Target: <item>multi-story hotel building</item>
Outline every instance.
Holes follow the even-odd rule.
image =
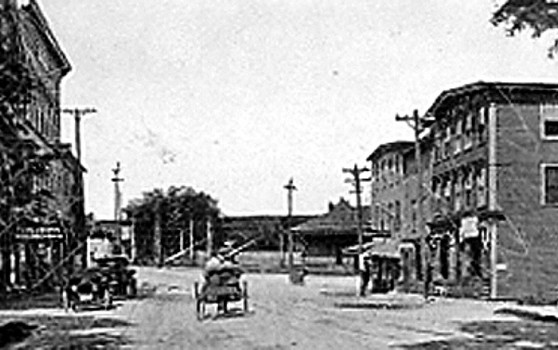
[[[401,273],[399,284],[423,285],[428,279],[434,285],[442,285],[455,295],[500,298],[521,298],[527,296],[558,298],[558,260],[555,253],[558,243],[558,84],[498,83],[478,82],[442,92],[425,114],[432,124],[421,137],[423,173],[422,204],[424,228],[416,227],[417,181],[413,143],[400,142],[382,145],[370,156],[373,171],[372,198],[373,225],[380,230],[387,228],[398,244]]]
[[[480,82],[445,91],[438,97],[427,113],[436,120],[430,131],[432,146],[431,206],[433,215],[429,218],[430,238],[432,248],[433,278],[465,294],[515,298],[530,295],[548,296],[556,294],[558,283],[556,249],[558,245],[558,141],[558,84],[490,83]]]
[[[49,284],[49,276],[57,276],[52,271],[59,268],[62,262],[79,243],[84,231],[83,195],[81,178],[84,170],[70,150],[70,145],[60,143],[61,122],[60,117],[60,86],[62,79],[71,69],[69,62],[58,43],[36,1],[30,0],[23,4],[14,0],[2,0],[3,33],[8,53],[5,59],[11,61],[10,72],[2,71],[3,78],[9,77],[9,73],[17,72],[17,77],[11,81],[12,85],[9,90],[2,90],[2,94],[16,94],[4,99],[0,116],[4,125],[0,139],[4,193],[8,199],[3,207],[4,235],[0,242],[1,268],[1,284],[9,288],[25,286],[41,288],[41,284]]]

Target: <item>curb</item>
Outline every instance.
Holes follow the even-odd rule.
[[[391,310],[408,309],[412,309],[419,308],[423,306],[422,304],[406,304],[400,303],[378,302],[352,302],[349,301],[345,302],[335,302],[333,306],[340,308],[366,309],[382,309]]]
[[[551,314],[546,314],[532,310],[521,309],[517,308],[511,308],[508,307],[504,308],[498,309],[493,312],[496,314],[501,314],[517,316],[523,318],[536,321],[545,322],[558,323],[558,314],[555,315]]]

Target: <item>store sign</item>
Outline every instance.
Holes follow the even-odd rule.
[[[479,236],[478,223],[478,218],[476,217],[465,217],[461,219],[460,234],[461,239],[474,238]]]
[[[122,227],[121,230],[121,240],[130,240],[131,238],[131,227]]]
[[[21,240],[63,240],[63,235],[60,228],[52,227],[39,227],[33,228],[29,227],[22,229],[16,233],[16,239]]]

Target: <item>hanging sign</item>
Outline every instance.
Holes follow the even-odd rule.
[[[460,231],[460,235],[461,239],[474,238],[479,236],[478,223],[478,218],[476,217],[465,217],[461,219]]]
[[[16,234],[16,239],[21,240],[59,240],[63,239],[63,235],[59,227],[28,227],[20,230]]]

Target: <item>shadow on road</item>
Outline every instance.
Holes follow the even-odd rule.
[[[11,317],[7,319],[0,318],[0,323],[7,325],[17,325],[24,330],[28,329],[33,331],[25,332],[25,336],[15,338],[11,336],[7,337],[0,337],[7,341],[3,346],[18,343],[18,349],[36,349],[40,348],[51,349],[78,349],[101,348],[118,348],[131,342],[124,336],[128,327],[133,325],[128,322],[120,319],[75,315],[64,316],[34,315]]]
[[[553,323],[542,322],[529,320],[522,320],[514,321],[489,321],[473,322],[464,324],[459,328],[464,334],[462,336],[414,344],[400,346],[401,348],[414,350],[439,349],[521,349],[529,348],[552,349],[558,349],[558,327]]]

